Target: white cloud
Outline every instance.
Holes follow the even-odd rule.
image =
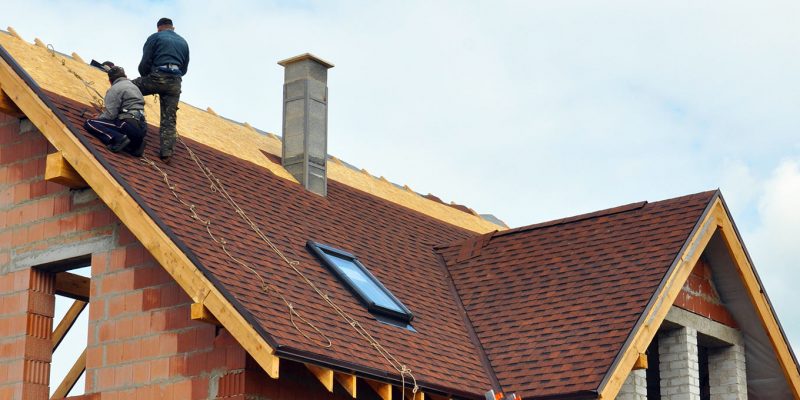
[[[759,224],[746,238],[747,245],[759,273],[780,319],[796,350],[800,350],[800,310],[797,306],[800,302],[800,292],[797,288],[800,277],[800,200],[800,158],[782,162],[775,170],[764,186],[764,191],[758,202]]]

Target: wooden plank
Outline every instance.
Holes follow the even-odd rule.
[[[90,279],[86,277],[66,272],[61,272],[57,274],[56,273],[55,294],[86,302],[89,302],[90,292]]]
[[[6,30],[14,37],[18,39],[23,40],[22,38],[14,28],[10,26],[8,26]]]
[[[46,168],[44,178],[45,180],[60,184],[75,189],[80,189],[88,187],[87,183],[83,179],[64,158],[62,152],[55,152],[48,155],[46,159]]]
[[[85,308],[88,303],[80,300],[75,300],[69,309],[53,332],[52,337],[52,351],[55,352],[55,351],[69,330],[74,324],[80,314]]]
[[[194,320],[200,321],[219,326],[220,324],[219,322],[210,311],[210,310],[201,303],[193,303],[191,306],[191,319]]]
[[[409,400],[425,400],[425,393],[421,390],[417,390],[417,393],[415,393],[410,390],[409,390],[404,397]]]
[[[392,400],[392,387],[390,384],[386,383],[369,380],[366,380],[367,383],[375,392],[382,400]]]
[[[795,399],[800,399],[800,373],[789,348],[787,340],[780,328],[776,317],[764,291],[759,283],[752,265],[736,232],[733,224],[726,211],[721,232],[730,256],[736,266],[737,271],[745,287],[749,297],[759,317],[761,324],[768,336],[787,381],[793,393]]]
[[[328,392],[333,392],[334,378],[334,373],[331,369],[310,364],[305,364],[306,368],[321,382]]]
[[[356,388],[357,384],[357,379],[355,375],[348,374],[344,373],[335,372],[334,375],[335,380],[350,394],[352,398],[356,398],[357,394]]]
[[[0,113],[6,114],[15,118],[23,118],[24,115],[14,102],[0,87]]]
[[[646,354],[640,353],[634,364],[633,368],[634,370],[647,369],[648,367],[648,359]]]
[[[71,56],[75,61],[86,64],[86,62],[80,56],[80,55],[75,52],[73,52],[72,51]]]
[[[56,149],[62,152],[65,159],[84,179],[104,202],[128,228],[159,263],[195,302],[202,302],[220,322],[265,371],[271,377],[277,379],[279,375],[279,359],[272,348],[222,294],[192,263],[189,259],[111,175],[79,141],[38,96],[13,70],[5,60],[0,60],[0,80],[4,89],[24,113]]]
[[[612,367],[609,380],[599,389],[599,399],[615,399],[625,380],[637,361],[640,354],[644,353],[656,334],[670,308],[680,292],[703,251],[713,235],[722,223],[722,215],[726,214],[720,199],[716,199],[700,223],[699,228],[689,240],[688,245],[679,259],[676,266],[665,280],[664,286],[660,292],[656,294],[653,306],[644,317],[643,322],[632,335],[629,345],[622,350],[622,355],[616,364]]]
[[[86,348],[76,361],[50,398],[50,400],[65,398],[69,393],[85,370],[86,364]]]

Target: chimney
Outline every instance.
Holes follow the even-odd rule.
[[[327,81],[327,70],[334,65],[308,53],[277,62],[285,68],[285,78],[283,94],[283,130],[282,161],[283,167],[297,179],[307,189],[324,197],[327,192],[326,162],[327,154],[327,110],[328,104]]]

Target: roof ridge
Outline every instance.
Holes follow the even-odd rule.
[[[549,227],[586,220],[599,217],[623,213],[637,210],[642,208],[649,203],[646,201],[641,201],[624,205],[596,211],[558,219],[543,222],[498,232],[495,236],[498,236]]]

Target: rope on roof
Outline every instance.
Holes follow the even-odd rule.
[[[289,267],[322,299],[383,357],[386,362],[399,373],[403,390],[403,397],[405,397],[406,378],[410,378],[413,384],[412,395],[418,393],[419,387],[411,369],[397,359],[371,335],[367,329],[340,307],[299,269],[299,261],[291,260],[276,246],[228,193],[222,183],[205,164],[197,154],[178,135],[177,139],[185,149],[198,168],[209,182],[211,191],[218,193],[271,250]],[[314,342],[323,347],[328,348],[332,346],[332,342],[319,328],[302,316],[281,292],[278,287],[266,281],[257,270],[242,260],[233,256],[227,248],[228,241],[212,232],[210,219],[204,219],[198,214],[196,205],[184,201],[177,192],[175,184],[171,183],[167,172],[160,168],[156,163],[145,156],[139,159],[144,164],[150,166],[162,175],[163,181],[175,198],[179,202],[189,211],[192,219],[204,225],[209,236],[231,260],[257,277],[261,284],[261,289],[268,295],[273,292],[282,300],[289,310],[289,319],[294,328],[309,341]],[[66,65],[66,59],[61,58],[60,62],[75,78],[82,82],[95,102],[91,103],[96,109],[104,107],[102,95],[93,86],[93,82],[85,80],[75,71]],[[295,316],[315,331],[324,341],[314,340],[294,322]],[[48,44],[47,48],[55,59],[56,52],[52,44]]]

